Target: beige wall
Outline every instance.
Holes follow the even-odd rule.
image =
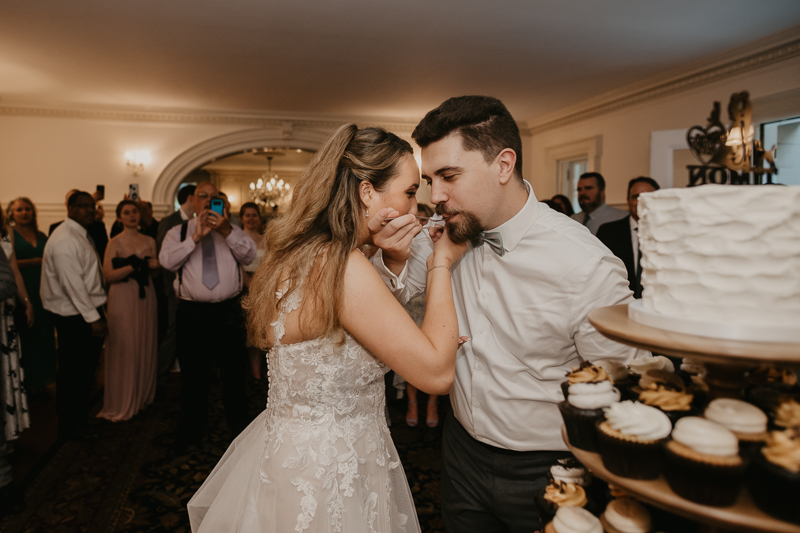
[[[769,115],[798,112],[798,90],[800,86],[800,58],[795,58],[712,83],[606,113],[561,127],[556,127],[542,131],[534,131],[530,139],[531,169],[528,175],[539,199],[547,199],[556,194],[556,177],[548,165],[547,154],[554,151],[560,146],[600,135],[602,139],[602,152],[599,158],[601,172],[607,180],[607,202],[613,204],[624,204],[628,181],[637,176],[650,174],[650,152],[651,132],[665,130],[687,130],[694,125],[704,125],[715,100],[721,102],[723,123],[729,122],[726,107],[731,93],[748,90],[754,105],[754,121],[760,117],[772,119],[779,117],[759,115],[759,100],[764,100],[763,110],[769,109]],[[787,93],[786,98],[779,98],[782,93]]]

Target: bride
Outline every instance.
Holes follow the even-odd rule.
[[[419,172],[409,143],[379,128],[358,129],[355,125],[343,125],[326,143],[300,178],[288,214],[272,223],[265,237],[266,254],[251,284],[247,303],[249,333],[253,344],[269,351],[269,396],[266,409],[234,441],[187,507],[193,532],[287,533],[292,532],[420,532],[410,489],[384,418],[384,375],[391,368],[416,387],[430,394],[447,394],[453,382],[455,359],[459,338],[449,272],[451,264],[463,254],[465,246],[452,244],[446,233],[439,237],[428,260],[427,312],[420,330],[392,295],[359,248],[373,242],[368,223],[378,226],[385,217],[398,217],[388,223],[404,228],[407,243],[422,229],[415,217]]]

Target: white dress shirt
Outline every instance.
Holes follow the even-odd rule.
[[[559,431],[563,422],[556,404],[564,399],[560,386],[567,372],[584,360],[614,359],[624,363],[636,355],[638,350],[614,342],[604,337],[588,322],[587,315],[592,309],[633,301],[624,265],[584,227],[537,201],[529,184],[525,182],[529,197],[523,209],[510,220],[492,231],[500,232],[506,252],[501,258],[487,245],[474,247],[470,242],[463,257],[452,267],[452,281],[460,334],[472,338],[457,352],[455,384],[450,395],[456,418],[475,439],[493,446],[519,451],[542,450],[567,450]],[[423,290],[426,283],[426,259],[434,248],[429,236],[424,230],[412,242],[412,256],[398,278],[384,266],[380,250],[374,259],[375,266],[401,303]]]
[[[174,284],[175,292],[182,299],[203,302],[217,302],[229,299],[237,295],[242,288],[241,264],[248,264],[254,260],[256,252],[256,244],[241,228],[231,225],[231,232],[227,238],[213,230],[204,238],[214,238],[219,282],[213,289],[209,289],[203,284],[202,277],[203,270],[202,241],[195,243],[192,238],[197,222],[197,217],[188,222],[186,237],[184,241],[180,241],[181,225],[175,226],[168,231],[164,239],[159,257],[160,264],[169,271],[176,272],[183,266],[182,285],[180,281],[180,276],[176,276]]]
[[[68,217],[64,222],[59,225],[48,239],[44,250],[41,281],[40,294],[44,308],[61,316],[72,316],[80,314],[88,324],[94,322],[101,318],[96,309],[106,303],[107,297],[102,282],[102,272],[98,254],[88,237],[86,228]]]
[[[629,212],[612,207],[604,203],[594,211],[589,214],[589,222],[585,225],[593,235],[596,235],[601,225],[610,222],[616,221],[628,216]],[[585,211],[572,215],[572,218],[583,225],[586,215]]]

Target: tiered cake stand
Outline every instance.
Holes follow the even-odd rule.
[[[602,335],[621,343],[676,357],[687,357],[707,363],[712,396],[738,396],[746,369],[765,364],[776,364],[784,366],[800,366],[800,344],[730,341],[677,333],[640,324],[628,318],[627,304],[597,309],[589,314],[589,320]],[[753,531],[777,533],[800,533],[800,526],[782,521],[765,514],[752,503],[747,488],[743,489],[736,504],[731,507],[710,507],[688,501],[675,494],[663,478],[645,481],[619,477],[606,470],[599,454],[585,451],[574,447],[569,443],[565,429],[562,427],[562,436],[574,455],[596,476],[618,486],[645,502],[710,526],[715,531]]]

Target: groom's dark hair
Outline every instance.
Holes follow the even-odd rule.
[[[484,96],[462,96],[449,99],[433,110],[428,112],[412,133],[413,140],[423,148],[454,133],[460,135],[464,150],[481,152],[486,162],[491,162],[504,149],[511,148],[516,154],[515,174],[522,180],[522,145],[518,126],[504,104],[496,98]]]

